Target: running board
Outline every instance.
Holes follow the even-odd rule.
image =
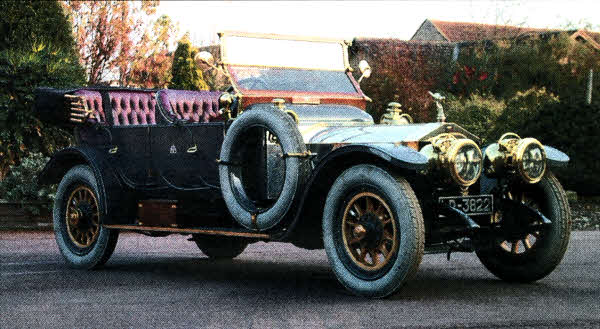
[[[114,229],[136,231],[166,232],[172,233],[191,234],[199,234],[223,236],[228,236],[263,239],[269,239],[272,237],[267,234],[242,231],[238,231],[231,229],[214,229],[192,228],[184,228],[162,227],[149,226],[129,225],[103,225],[103,227],[110,229]]]

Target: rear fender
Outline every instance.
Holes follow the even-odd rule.
[[[117,174],[110,164],[109,155],[94,148],[87,146],[78,146],[66,148],[54,154],[50,160],[38,176],[38,181],[42,185],[58,184],[66,173],[73,167],[77,165],[87,165],[92,169],[98,186],[99,194],[99,201],[103,206],[105,217],[105,224],[121,224],[125,221],[118,219],[118,215],[123,213],[119,202],[123,202],[124,187]]]

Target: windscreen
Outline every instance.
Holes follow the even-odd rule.
[[[346,46],[340,41],[314,41],[231,35],[225,35],[222,40],[223,50],[223,60],[240,89],[245,90],[268,90],[310,92],[341,93],[358,93],[346,72]]]

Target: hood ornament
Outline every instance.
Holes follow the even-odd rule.
[[[445,99],[445,97],[438,93],[433,93],[430,91],[427,92],[432,96],[436,104],[437,110],[437,117],[436,115],[437,122],[445,122],[446,118],[441,101]]]

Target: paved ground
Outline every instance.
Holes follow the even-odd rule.
[[[104,269],[90,272],[66,268],[50,232],[0,232],[0,328],[37,327],[207,327],[234,328],[391,327],[600,327],[600,232],[574,232],[566,258],[554,273],[535,284],[508,284],[496,279],[481,266],[473,254],[454,254],[451,261],[447,262],[444,255],[426,255],[417,277],[396,296],[383,300],[369,300],[349,295],[337,282],[329,268],[323,251],[306,251],[284,244],[253,244],[237,260],[212,262],[198,251],[193,243],[180,236],[153,238],[130,234],[122,235],[114,255]]]

